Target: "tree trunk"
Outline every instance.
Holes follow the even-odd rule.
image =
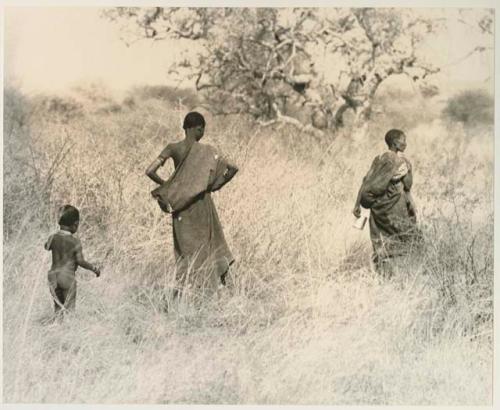
[[[355,112],[356,122],[365,121],[370,118],[372,111],[372,106],[375,95],[378,88],[385,78],[381,77],[378,73],[370,73],[365,75],[351,79],[351,81],[346,91],[342,96],[344,102],[337,108],[334,115],[333,126],[337,128],[344,126],[344,115],[350,108]]]

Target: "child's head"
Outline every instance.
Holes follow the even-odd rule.
[[[407,144],[406,143],[406,137],[403,131],[396,129],[392,129],[386,133],[385,137],[385,141],[389,148],[389,149],[403,152],[406,148]]]
[[[60,208],[59,212],[60,216],[58,222],[61,227],[63,226],[68,227],[71,232],[75,233],[78,229],[80,217],[78,209],[71,205],[65,205]]]
[[[205,125],[205,119],[200,113],[196,112],[190,112],[185,116],[183,124],[183,128],[188,136],[192,136],[198,141],[201,139],[204,133]]]

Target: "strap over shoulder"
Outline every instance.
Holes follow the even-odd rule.
[[[164,184],[152,191],[152,196],[170,206],[174,212],[185,208],[195,197],[209,189],[211,175],[217,168],[218,155],[216,150],[212,146],[195,142],[191,147],[172,175]]]
[[[366,208],[371,208],[377,197],[379,197],[385,193],[389,185],[394,178],[401,179],[409,171],[404,160],[396,154],[392,152],[387,152],[376,157],[373,162],[369,171],[363,181],[362,188],[361,205]]]

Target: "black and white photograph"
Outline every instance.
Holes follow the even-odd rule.
[[[436,3],[363,1],[299,4],[280,2],[177,4],[173,2],[50,3],[2,1],[3,137],[2,401],[6,404],[175,405],[494,406],[494,343],[495,9],[494,1]]]

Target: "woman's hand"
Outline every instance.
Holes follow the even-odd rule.
[[[360,218],[361,216],[361,207],[359,205],[355,205],[355,206],[352,212],[353,214],[356,218]]]
[[[162,178],[158,176],[157,172],[158,168],[162,166],[164,161],[160,158],[157,158],[156,160],[152,162],[145,172],[147,176],[155,182],[160,185],[163,185],[165,182]]]
[[[170,205],[162,200],[158,199],[157,200],[159,205],[162,211],[169,214],[173,213],[173,210]]]
[[[102,267],[98,266],[99,265],[94,265],[93,273],[94,272],[96,276],[97,277],[99,277],[100,276]]]
[[[227,182],[229,182],[239,170],[236,166],[232,164],[228,164],[226,171],[224,173],[224,177]]]

